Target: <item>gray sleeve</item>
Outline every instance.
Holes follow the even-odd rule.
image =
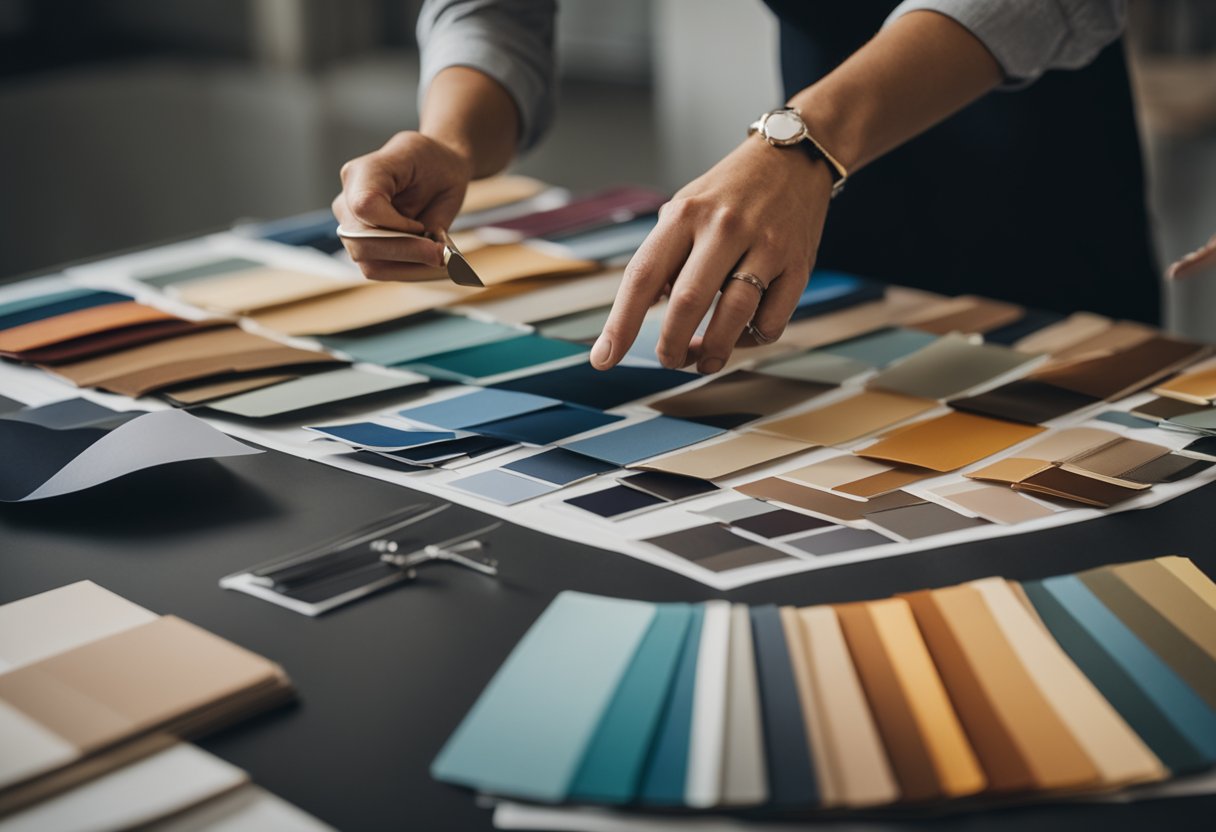
[[[1007,85],[1015,87],[1032,82],[1048,70],[1081,68],[1091,62],[1102,49],[1120,36],[1125,24],[1126,0],[904,0],[889,16],[885,25],[913,10],[931,10],[952,18],[973,33],[994,56],[1004,73]]]
[[[477,69],[499,82],[514,99],[521,117],[520,150],[526,150],[538,141],[548,126],[553,114],[555,78],[554,39],[556,0],[426,0],[421,8],[416,29],[421,55],[420,100],[437,73],[450,66],[464,66]]]

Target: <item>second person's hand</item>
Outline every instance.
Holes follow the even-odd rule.
[[[420,234],[447,229],[458,213],[472,174],[472,166],[467,157],[438,140],[414,131],[396,133],[381,149],[347,162],[341,170],[343,190],[332,202],[332,211],[342,226],[361,225]],[[443,264],[443,244],[431,240],[415,238],[343,238],[343,243],[353,260],[367,278],[375,280],[404,281],[434,279],[436,267]]]
[[[633,344],[648,309],[667,292],[671,296],[656,351],[663,366],[674,369],[695,363],[699,372],[714,373],[722,368],[736,346],[775,341],[783,332],[806,285],[820,239],[833,181],[825,164],[798,148],[775,148],[758,139],[749,139],[706,173],[679,191],[660,213],[659,222],[631,260],[607,322],[591,353],[592,365],[604,370],[617,364]],[[721,296],[703,338],[694,334],[720,291]],[[752,279],[730,279],[736,273]]]

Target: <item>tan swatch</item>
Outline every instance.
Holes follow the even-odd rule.
[[[545,183],[530,177],[518,175],[501,175],[472,181],[468,185],[460,210],[461,214],[476,213],[531,198],[549,188]]]
[[[1056,350],[1053,354],[1053,358],[1062,361],[1113,353],[1131,348],[1147,341],[1156,335],[1156,330],[1144,324],[1128,321],[1117,321],[1090,337],[1076,342],[1069,346]]]
[[[930,411],[938,405],[934,401],[878,391],[868,390],[853,396],[813,410],[758,425],[757,430],[797,439],[815,444],[829,446],[847,443]]]
[[[326,353],[278,345],[271,348],[203,357],[140,370],[136,372],[112,377],[98,384],[100,388],[124,395],[136,397],[174,385],[229,374],[290,367],[341,363],[338,359]]]
[[[998,578],[989,578],[969,584],[979,593],[1013,653],[1097,770],[1102,786],[1115,786],[1161,779],[1168,774],[1158,759],[1082,672],[1076,666],[1038,619],[1027,610],[1008,581]]]
[[[1154,388],[1153,392],[1157,395],[1171,398],[1198,405],[1206,405],[1216,401],[1216,366],[1203,370],[1182,374],[1167,382]]]
[[[925,590],[900,596],[907,600],[988,779],[989,789],[996,791],[1076,789],[1099,782],[1098,771],[1025,670],[975,588],[965,585],[938,590]]]
[[[862,456],[944,472],[966,466],[1028,439],[1042,432],[1044,428],[1013,423],[955,411],[942,416],[919,423],[886,438],[858,452]]]
[[[842,522],[860,521],[868,513],[922,503],[921,499],[906,492],[898,491],[868,500],[852,499],[784,480],[778,477],[770,477],[736,486],[735,490],[745,495],[764,500],[785,503]]]
[[[1007,488],[979,483],[965,483],[935,489],[934,492],[946,500],[990,521],[1003,524],[1015,524],[1052,515],[1053,510]]]
[[[351,289],[352,283],[331,277],[277,268],[256,268],[216,277],[197,280],[171,286],[169,291],[187,303],[218,312],[235,315],[245,314],[260,309]]]
[[[1118,441],[1107,444],[1099,448],[1076,455],[1065,460],[1069,466],[1108,477],[1121,477],[1139,467],[1170,453],[1170,448],[1138,440],[1123,438]]]
[[[810,349],[846,340],[903,322],[909,317],[942,303],[940,295],[904,287],[889,287],[883,299],[861,304],[844,310],[789,323],[780,343]]]
[[[1188,558],[1177,556],[1163,556],[1154,560],[1181,581],[1212,609],[1216,611],[1216,584],[1205,574]]]
[[[891,466],[846,453],[781,473],[780,477],[823,489],[832,489],[866,477],[890,471]]]
[[[1100,508],[1112,506],[1131,498],[1151,487],[1147,484],[1116,480],[1080,470],[1049,466],[1013,484],[1015,489],[1073,501]]]
[[[327,335],[366,327],[449,305],[476,294],[480,290],[447,283],[385,283],[363,284],[339,293],[277,307],[254,315],[253,320],[269,329],[289,335]]]
[[[700,446],[673,454],[633,465],[628,467],[677,474],[707,480],[718,479],[781,458],[813,449],[814,445],[793,440],[748,432],[744,432],[721,442]]]
[[[183,386],[162,391],[162,395],[181,405],[192,405],[262,388],[297,378],[295,374],[256,374],[218,380],[209,380],[202,383],[189,383]]]
[[[1023,317],[1024,309],[1018,305],[977,296],[965,295],[955,299],[957,306],[938,314],[928,313],[906,323],[910,327],[931,333],[943,335],[953,332],[972,333],[984,333],[1014,323]]]
[[[1175,564],[1167,566],[1158,561],[1142,561],[1109,567],[1116,576],[1156,609],[1214,660],[1216,660],[1216,608],[1201,594],[1191,587],[1204,582],[1189,582],[1180,577],[1181,567]]]
[[[176,316],[150,306],[134,302],[120,302],[83,309],[9,328],[0,332],[0,353],[20,353],[111,330],[163,321],[178,320]]]
[[[595,262],[558,256],[524,243],[514,243],[503,245],[491,245],[468,253],[466,260],[481,279],[485,286],[492,286],[525,278],[556,277],[590,273],[601,268]]]
[[[837,487],[833,490],[861,498],[870,499],[892,492],[919,481],[936,476],[936,472],[905,466],[896,466],[887,471],[859,479]]]
[[[850,807],[874,806],[892,802],[899,798],[899,788],[870,710],[835,610],[828,605],[797,609],[810,680],[827,756],[834,774],[835,797],[840,805]]]
[[[963,475],[971,479],[1010,484],[1021,482],[1030,477],[1052,467],[1052,463],[1044,460],[1016,457],[1009,457],[970,472]]]
[[[1077,312],[1058,322],[1031,333],[1014,343],[1014,349],[1027,353],[1044,353],[1053,355],[1074,345],[1095,337],[1109,329],[1113,323],[1109,318],[1086,312]]]
[[[1077,427],[1051,431],[1044,437],[1028,446],[1021,454],[1026,457],[1051,462],[1062,462],[1121,441],[1124,437],[1111,431],[1092,428]]]
[[[906,601],[897,597],[879,601],[835,606],[839,621],[905,801],[919,801],[974,794],[985,789],[986,780]]]
[[[1030,377],[1081,394],[1111,401],[1119,399],[1157,382],[1207,353],[1209,347],[1177,339],[1156,335],[1129,348],[1113,353],[1044,368],[1033,373]]]

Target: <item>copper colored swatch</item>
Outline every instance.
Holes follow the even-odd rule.
[[[49,346],[31,350],[10,356],[20,360],[43,365],[52,365],[77,361],[124,349],[226,325],[227,321],[217,320],[192,321],[174,318],[167,320],[106,331],[65,341]]]
[[[974,794],[985,789],[986,780],[905,599],[893,598],[873,602],[841,605],[834,607],[905,801],[919,801]]]
[[[13,327],[0,332],[0,353],[21,353],[49,346],[73,339],[98,334],[112,330],[158,322],[179,320],[176,316],[153,307],[134,302],[121,302],[79,310]]]
[[[966,466],[1028,439],[1043,431],[1040,427],[1023,425],[959,412],[953,412],[919,423],[885,438],[858,452],[862,456],[944,472]]]
[[[884,429],[934,409],[938,405],[933,401],[868,389],[856,395],[813,410],[758,425],[757,430],[827,446],[843,444]]]

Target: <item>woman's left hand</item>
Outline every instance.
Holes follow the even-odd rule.
[[[590,356],[598,370],[615,366],[632,346],[648,309],[667,292],[671,296],[656,351],[664,367],[677,368],[694,363],[702,374],[721,370],[735,347],[773,342],[782,334],[807,283],[821,235],[833,182],[826,164],[799,147],[778,148],[752,136],[701,177],[686,185],[661,209],[658,224],[628,264],[608,321]],[[721,297],[703,337],[694,335],[719,292]],[[765,286],[765,291],[745,280],[731,279],[731,274],[751,274]]]

